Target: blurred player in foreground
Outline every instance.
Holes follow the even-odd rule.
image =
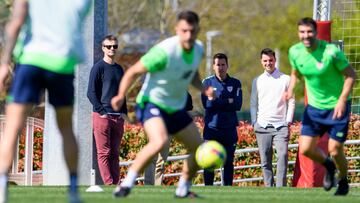
[[[299,139],[299,147],[300,153],[321,164],[326,168],[327,172],[324,178],[323,186],[326,191],[330,190],[335,184],[335,175],[336,169],[340,170],[338,176],[339,180],[337,189],[334,195],[346,195],[349,191],[349,187],[347,179],[347,163],[343,147],[346,140],[350,115],[350,93],[356,77],[356,74],[346,58],[343,52],[334,45],[316,38],[317,34],[317,26],[315,21],[311,18],[303,18],[298,23],[298,34],[300,42],[292,46],[289,50],[289,58],[292,68],[290,84],[286,97],[289,99],[293,96],[293,90],[299,73],[304,77],[308,98],[308,106],[306,107],[303,115],[301,135]],[[319,139],[325,132],[328,132],[330,137],[328,145],[329,156],[324,153],[316,144]]]
[[[175,196],[179,198],[193,198],[198,196],[190,191],[191,182],[198,168],[195,158],[195,152],[197,148],[202,142],[201,138],[197,129],[191,118],[184,108],[186,103],[188,86],[192,82],[193,86],[200,90],[202,87],[198,72],[198,68],[203,57],[203,47],[201,43],[196,40],[199,30],[199,18],[197,14],[191,11],[183,11],[178,14],[175,30],[177,35],[166,39],[155,46],[134,65],[127,70],[120,84],[118,95],[113,98],[112,103],[114,110],[118,109],[124,101],[126,93],[134,79],[143,74],[147,74],[141,90],[137,98],[137,117],[143,124],[149,143],[138,153],[134,162],[129,169],[126,177],[122,183],[117,187],[113,193],[114,197],[126,197],[130,192],[138,175],[163,148],[168,141],[169,135],[173,135],[184,144],[190,155],[184,164],[182,174],[176,190]]]
[[[7,203],[7,174],[13,160],[16,147],[17,135],[21,132],[26,118],[34,104],[39,104],[41,94],[44,89],[48,89],[49,102],[55,107],[57,123],[62,136],[65,160],[70,173],[69,203],[81,203],[77,190],[78,148],[72,127],[72,119],[74,92],[73,79],[76,64],[82,62],[84,58],[84,48],[82,40],[82,28],[83,22],[91,6],[91,0],[27,0],[14,0],[13,5],[12,15],[6,27],[6,34],[5,45],[1,60],[0,75],[0,90],[4,91],[4,83],[10,71],[13,51],[16,62],[13,81],[7,100],[6,111],[6,124],[4,134],[0,142],[0,203]]]

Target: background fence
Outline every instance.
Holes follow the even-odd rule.
[[[18,137],[16,150],[14,159],[10,173],[9,180],[17,184],[22,185],[34,185],[42,184],[42,170],[37,170],[37,167],[34,167],[34,155],[38,155],[33,150],[37,147],[34,144],[34,138],[36,137],[36,133],[40,131],[42,137],[42,130],[44,127],[44,121],[33,117],[28,117],[24,128],[22,132]],[[4,133],[5,119],[5,115],[0,115],[0,140]],[[42,152],[36,152],[41,154]],[[41,156],[36,158],[42,158]]]
[[[241,155],[248,155],[248,156],[252,153],[258,153],[258,148],[249,148],[245,149],[239,149],[235,151],[235,157]],[[258,176],[260,177],[244,178],[234,179],[232,183],[250,182],[254,182],[263,181],[263,176]],[[349,176],[354,175],[358,176],[360,172],[360,168],[356,165],[352,164],[349,164],[349,171],[348,169]],[[233,171],[246,169],[251,168],[261,168],[261,164],[253,164],[251,165],[235,166]],[[167,161],[170,162],[182,161],[188,157],[188,155],[181,155],[177,156],[172,156],[168,157]],[[349,140],[345,142],[345,146],[354,145],[352,146],[359,149],[360,144],[360,140]],[[223,185],[222,172],[223,168],[215,169],[215,172],[220,173],[220,181],[215,181],[213,185]],[[164,174],[164,178],[171,177],[180,177],[182,173],[168,173]],[[360,156],[352,156],[345,158],[349,161],[355,161],[360,162]],[[294,167],[289,167],[287,178],[292,179],[294,170],[293,172],[292,168]],[[131,161],[120,162],[120,166],[129,166],[134,161],[130,160]],[[288,149],[290,150],[294,149],[297,150],[299,144],[289,144]],[[296,165],[294,160],[288,162],[289,166]],[[359,182],[353,182],[349,185],[355,186],[359,186]],[[143,176],[136,179],[139,181],[143,181],[144,177]],[[273,163],[273,168],[276,169],[276,163]],[[203,170],[199,170],[198,173],[203,173]],[[197,186],[202,186],[205,184],[197,184]],[[276,179],[276,176],[273,177]],[[275,169],[274,172],[275,175]]]
[[[344,51],[350,62],[352,66],[356,71],[358,77],[352,93],[352,112],[359,114],[360,112],[360,0],[337,0],[333,2],[332,9],[333,19],[332,30],[333,40],[342,40],[343,44]]]
[[[19,137],[17,150],[10,174],[10,180],[20,185],[37,185],[42,184],[42,161],[40,157],[42,154],[42,138],[43,120],[30,117],[27,119],[25,128]],[[240,144],[236,152],[235,161],[234,182],[243,185],[258,185],[263,179],[261,176],[261,167],[258,153],[253,132],[249,127],[250,125],[240,121],[240,126],[238,130]],[[349,162],[348,166],[349,170],[349,178],[354,186],[360,184],[360,155],[359,151],[360,147],[359,132],[359,115],[352,115],[352,121],[350,124],[348,140],[345,147],[347,158]],[[126,124],[124,139],[122,144],[126,143],[126,146],[122,145],[121,149],[130,148],[139,150],[145,143],[144,139],[145,135],[140,125]],[[291,179],[293,175],[294,164],[296,159],[297,147],[296,141],[299,128],[299,122],[290,128],[292,133],[289,146],[289,154],[288,185],[291,185]],[[176,165],[180,166],[183,159],[187,157],[178,146],[174,147],[181,152],[174,156],[168,157],[167,165],[172,166]],[[163,178],[176,178],[180,176],[180,170],[167,170]],[[0,140],[3,135],[5,120],[5,116],[0,116]],[[131,161],[120,161],[120,167],[126,170],[128,165],[133,162]],[[222,185],[222,180],[221,173],[217,173],[219,178],[215,181],[215,185]],[[200,130],[202,125],[201,119],[197,118],[195,120]],[[125,155],[135,154],[135,151],[128,151]],[[196,185],[202,185],[201,181],[196,181]],[[276,160],[276,154],[274,154],[274,163]],[[221,172],[222,169],[217,169],[216,172]],[[235,176],[241,172],[242,176]],[[275,170],[277,164],[273,163]],[[140,138],[136,142],[134,138]],[[139,181],[144,179],[140,176]],[[128,157],[126,160],[132,159]],[[203,173],[200,169],[199,173]],[[176,168],[181,169],[181,167]]]

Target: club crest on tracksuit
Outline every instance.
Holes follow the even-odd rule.
[[[233,88],[233,86],[227,86],[227,90],[230,92],[232,92]]]
[[[317,62],[317,64],[316,65],[318,70],[321,70],[323,68],[324,64],[321,62]]]

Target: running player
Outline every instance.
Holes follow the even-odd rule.
[[[55,108],[58,127],[63,137],[63,145],[65,160],[70,173],[69,203],[81,203],[77,190],[78,147],[72,128],[72,119],[74,92],[73,80],[74,76],[74,69],[77,63],[83,61],[85,53],[82,38],[83,21],[91,6],[91,0],[67,0],[63,1],[33,0],[14,0],[13,5],[12,15],[7,25],[5,44],[1,60],[0,75],[0,90],[4,90],[4,83],[9,73],[13,49],[16,61],[15,74],[6,105],[6,122],[4,134],[0,142],[0,203],[7,203],[7,173],[13,161],[17,138],[32,107],[40,102],[40,96],[44,89],[48,90],[49,101]]]
[[[300,153],[321,164],[326,168],[327,173],[324,179],[324,189],[328,191],[335,185],[335,170],[339,169],[339,177],[338,188],[334,195],[346,195],[349,191],[349,187],[347,179],[347,163],[343,147],[347,136],[350,113],[350,93],[356,77],[356,74],[346,58],[343,52],[334,45],[316,38],[317,32],[317,26],[315,21],[311,18],[303,18],[298,23],[298,35],[301,42],[294,45],[289,49],[289,58],[292,68],[290,86],[287,95],[287,99],[291,98],[293,94],[293,90],[299,72],[304,78],[308,96],[308,104],[303,115],[301,135],[299,139],[299,147]],[[328,156],[316,146],[318,139],[327,131],[330,136],[328,147],[330,156]]]
[[[177,35],[166,39],[155,46],[134,65],[126,72],[120,84],[118,95],[113,98],[112,103],[114,110],[119,109],[124,102],[126,93],[135,78],[146,73],[146,77],[141,90],[137,98],[137,117],[143,123],[146,134],[149,139],[149,143],[138,153],[134,162],[129,169],[126,177],[122,183],[116,188],[113,194],[116,197],[124,197],[128,195],[138,175],[153,158],[158,154],[168,141],[169,135],[173,135],[182,142],[187,148],[190,155],[184,164],[182,174],[176,190],[176,197],[197,197],[194,193],[190,192],[191,181],[198,169],[198,165],[195,161],[195,152],[197,148],[202,142],[198,130],[190,117],[184,108],[187,100],[187,91],[188,87],[191,82],[199,91],[202,87],[198,72],[198,68],[203,57],[203,47],[201,43],[196,40],[199,30],[199,18],[197,14],[191,11],[183,11],[178,14],[175,30]]]

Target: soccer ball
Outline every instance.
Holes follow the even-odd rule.
[[[197,162],[200,167],[206,169],[213,169],[218,168],[222,166],[226,159],[226,151],[222,145],[216,141],[207,141],[200,145],[197,150],[195,156]]]

